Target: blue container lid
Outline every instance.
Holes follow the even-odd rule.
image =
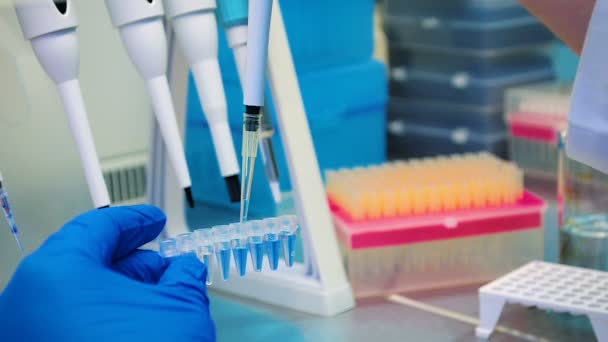
[[[517,0],[412,0],[387,0],[385,9],[387,15],[393,16],[414,15],[436,16],[443,18],[454,18],[478,21],[485,21],[517,17],[522,16],[529,16],[527,10],[521,6]]]
[[[309,123],[312,129],[330,129],[338,126],[346,117],[360,113],[364,113],[371,108],[385,107],[388,100],[388,86],[385,65],[373,59],[367,62],[337,67],[329,69],[309,72],[299,75],[299,83]],[[232,127],[240,131],[242,127],[242,115],[244,108],[241,88],[237,81],[224,80],[229,114],[229,122]],[[207,125],[196,92],[191,91],[189,98],[188,124]],[[275,115],[275,109],[272,103],[269,90],[267,96],[269,108],[266,112]],[[194,84],[191,78],[190,85]]]

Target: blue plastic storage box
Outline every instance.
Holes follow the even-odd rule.
[[[375,61],[367,62],[299,75],[300,84],[319,164],[322,169],[345,167],[363,164],[377,164],[386,160],[386,114],[387,92],[386,70],[382,63]],[[196,200],[208,204],[232,208],[238,211],[238,204],[230,204],[223,180],[219,171],[208,127],[191,80],[188,101],[186,140],[186,151],[193,182],[193,192]],[[261,158],[258,157],[251,198],[251,217],[269,216],[274,214],[275,208],[264,172]],[[226,91],[229,107],[230,123],[239,158],[242,140],[242,115],[243,109],[241,88],[236,83],[226,82]],[[290,191],[290,185],[286,161],[278,130],[274,140],[278,160],[282,191]]]
[[[406,123],[421,126],[429,126],[451,130],[464,128],[480,134],[492,134],[503,133],[506,128],[502,107],[492,107],[468,106],[444,102],[396,98],[392,97],[389,102],[388,117],[389,122],[395,120],[401,120]]]
[[[487,151],[495,154],[501,157],[507,157],[507,145],[506,134],[502,133],[488,134],[479,134],[466,128],[447,129],[428,126],[422,126],[409,124],[401,120],[391,120],[388,125],[388,133],[387,137],[388,155],[389,159],[403,159],[471,152]]]
[[[520,50],[533,48],[552,42],[554,38],[553,34],[541,23],[520,6],[510,1],[503,1],[431,0],[410,1],[392,0],[388,2],[385,18],[385,28],[390,42],[393,47],[411,48],[419,50],[440,51],[459,54],[487,57],[502,55]],[[463,3],[474,4],[472,3],[486,4],[486,6],[464,6]],[[414,3],[420,3],[417,7]]]
[[[385,0],[385,12],[393,16],[410,15],[438,16],[442,18],[452,18],[472,20],[477,21],[506,19],[510,19],[514,17],[529,15],[528,11],[519,4],[518,0],[452,0],[448,1],[444,0]]]
[[[280,3],[294,61],[299,73],[331,67],[366,62],[372,57],[374,48],[374,28],[373,24],[375,0],[350,0],[346,2],[342,0],[309,0],[303,1],[281,0]],[[220,49],[219,54],[220,62],[223,66],[223,73],[231,79],[238,79],[237,73],[232,53],[227,44],[223,29],[220,29]]]
[[[444,63],[429,63],[410,66],[391,64],[391,96],[448,102],[464,105],[487,106],[502,106],[503,102],[504,92],[507,88],[517,85],[541,81],[552,80],[555,76],[552,62],[550,58],[542,56],[531,56],[530,58],[497,63],[485,69],[461,68],[451,66],[448,61]]]

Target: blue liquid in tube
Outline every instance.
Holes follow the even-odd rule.
[[[264,253],[265,255],[265,248],[263,240],[261,237],[251,237],[248,245],[249,251],[251,255],[252,263],[253,267],[256,272],[262,272]]]
[[[265,235],[267,253],[270,266],[273,271],[278,269],[279,260],[280,256],[281,242],[278,238],[277,234],[271,233]]]
[[[237,247],[239,248],[234,248],[233,251],[234,258],[238,272],[241,277],[245,276],[246,272],[247,260],[247,252],[248,254],[247,248],[243,247]]]
[[[230,257],[231,259],[230,249],[221,249],[216,251],[216,255],[221,274],[223,280],[226,281],[229,279],[230,275]]]
[[[285,263],[287,267],[292,267],[294,263],[296,246],[296,240],[297,236],[295,233],[291,233],[286,231],[284,231],[280,234],[283,247]]]
[[[213,267],[212,262],[213,262],[211,254],[206,254],[202,256],[202,262],[206,265],[207,271],[207,277],[206,282],[207,286],[212,284],[213,274]]]

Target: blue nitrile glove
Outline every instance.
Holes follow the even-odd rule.
[[[0,341],[101,341],[105,342],[136,341],[186,342],[215,340],[215,329],[209,313],[209,302],[205,286],[206,268],[195,256],[179,257],[167,264],[156,252],[137,250],[140,246],[154,239],[161,231],[166,221],[164,214],[155,207],[142,205],[130,207],[118,207],[92,211],[75,218],[47,240],[38,251],[27,257],[18,268],[7,288],[0,296]]]

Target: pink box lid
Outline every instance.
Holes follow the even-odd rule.
[[[399,245],[490,234],[529,229],[541,229],[543,225],[543,218],[546,207],[545,201],[529,191],[525,191],[524,196],[515,204],[496,207],[462,210],[450,212],[361,221],[355,221],[341,208],[330,199],[330,209],[334,219],[338,237],[341,241],[348,244],[351,249],[361,249],[394,246]]]
[[[553,144],[558,144],[559,132],[567,127],[567,118],[554,115],[548,115],[535,113],[521,112],[516,112],[507,114],[507,122],[509,126],[510,134],[515,137]]]

